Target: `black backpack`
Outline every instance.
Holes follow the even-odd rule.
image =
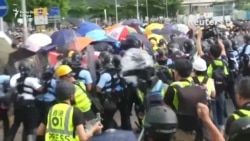
[[[212,77],[214,80],[214,81],[216,92],[220,93],[224,91],[226,89],[228,81],[228,75],[225,74],[224,68],[228,66],[227,65],[223,60],[219,60],[224,64],[221,66],[219,66],[215,64],[215,62],[214,60],[211,64],[213,69],[213,73]]]
[[[157,69],[157,75],[159,78],[160,79],[164,82],[162,83],[169,84],[173,82],[173,75],[168,67],[160,65]]]

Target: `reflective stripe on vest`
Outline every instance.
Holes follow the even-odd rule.
[[[47,141],[53,141],[57,140],[72,141],[79,141],[79,138],[76,136],[74,137],[73,117],[73,111],[74,111],[72,106],[65,104],[57,104],[51,108],[48,115],[47,123],[46,136],[45,134],[46,140]]]
[[[74,106],[78,108],[81,112],[86,112],[90,110],[91,108],[91,102],[86,93],[87,92],[82,90],[86,90],[86,88],[83,82],[79,82],[79,84],[80,86],[75,85],[76,89],[75,96],[75,104]]]
[[[235,113],[232,115],[235,121],[236,120],[237,120],[242,117],[250,117],[250,111],[249,110],[241,109],[239,110]]]

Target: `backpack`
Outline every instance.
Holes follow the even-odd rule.
[[[173,81],[173,76],[170,69],[168,67],[160,65],[157,70],[157,76],[164,82],[162,83],[169,84]]]
[[[216,62],[214,60],[211,64],[213,69],[213,73],[212,77],[214,80],[214,81],[216,92],[220,93],[224,91],[226,89],[227,85],[228,77],[225,73],[224,71],[224,67],[228,67],[227,66],[224,61],[221,60],[219,61],[222,61],[223,65],[222,66],[218,66],[214,63]]]
[[[206,104],[208,103],[207,99],[207,95],[205,90],[200,86],[195,84],[194,82],[187,82],[192,83],[188,86],[184,87],[179,86],[178,84],[173,86],[176,88],[177,92],[177,96],[179,103],[178,102],[178,107],[176,111],[177,116],[179,124],[179,128],[183,130],[184,131],[190,132],[195,130],[196,131],[201,130],[202,126],[201,121],[198,117],[197,112],[197,104],[200,103]]]

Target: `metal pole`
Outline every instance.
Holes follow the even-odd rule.
[[[225,0],[223,0],[223,7],[222,8],[223,12],[222,10],[223,14],[223,23],[225,23],[225,5],[224,7],[225,3]]]
[[[140,19],[139,6],[139,0],[136,0],[136,7],[137,19],[139,20]]]
[[[107,11],[108,10],[104,9],[104,13],[105,23],[107,23]]]
[[[148,0],[146,0],[146,14],[148,19],[149,19],[149,15],[148,4]]]
[[[55,20],[57,20],[54,16],[54,29],[56,32],[57,28],[57,21]]]
[[[115,0],[115,11],[116,19],[116,23],[118,23],[118,5],[117,0]]]
[[[0,31],[3,31],[4,33],[4,24],[3,17],[0,17]]]
[[[23,27],[24,41],[25,42],[28,36],[28,32],[27,21],[27,17],[26,4],[26,0],[21,0],[22,9],[23,23]]]
[[[168,0],[166,0],[166,13],[167,19],[169,17],[168,14]]]

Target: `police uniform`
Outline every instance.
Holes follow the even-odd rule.
[[[38,112],[35,106],[35,96],[33,95],[37,94],[36,91],[37,90],[42,87],[38,78],[28,76],[24,78],[22,83],[20,87],[17,80],[22,77],[20,73],[18,73],[13,76],[10,81],[10,87],[14,88],[21,87],[21,91],[17,90],[17,101],[14,106],[15,106],[14,113],[14,122],[10,130],[11,141],[12,140],[13,140],[18,129],[21,123],[23,123],[24,128],[23,135],[23,141],[27,141],[27,135],[33,134],[35,127],[36,129],[37,124],[38,116],[37,118],[38,113],[36,112]]]
[[[85,84],[87,85],[91,85],[93,82],[90,72],[87,70],[82,69],[78,74],[79,75],[75,77],[80,81],[81,81]]]
[[[104,111],[103,120],[104,128],[117,128],[116,122],[114,121],[113,117],[116,111],[116,108],[118,108],[120,112],[121,116],[121,127],[128,130],[132,129],[130,121],[130,115],[129,106],[125,97],[125,83],[123,87],[121,82],[122,80],[120,77],[119,80],[112,80],[114,76],[110,76],[112,75],[105,70],[102,72],[101,73],[100,78],[98,84],[97,82],[97,87],[101,88],[102,90],[101,94],[102,100],[103,105],[104,103]],[[115,76],[118,77],[120,76]],[[116,82],[111,82],[114,81]],[[106,115],[105,113],[106,110]]]

